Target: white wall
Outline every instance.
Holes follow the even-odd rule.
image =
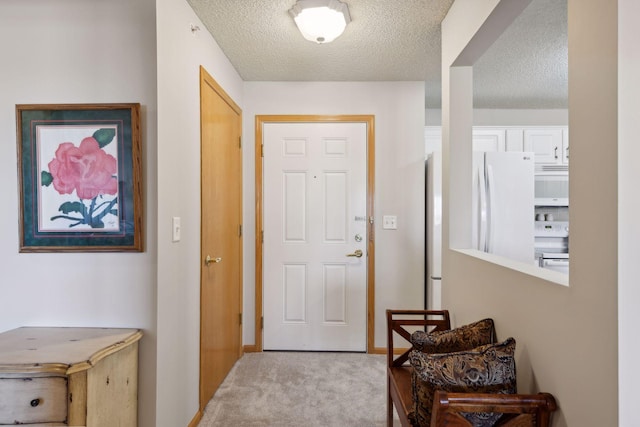
[[[568,110],[564,109],[473,109],[473,125],[478,126],[564,126],[568,125]],[[442,111],[439,109],[425,109],[425,124],[428,126],[441,126],[442,122]]]
[[[548,391],[555,395],[560,407],[554,418],[555,426],[617,426],[617,211],[617,120],[616,53],[617,13],[610,0],[569,0],[569,123],[572,141],[571,174],[571,268],[568,288],[449,249],[465,213],[456,207],[466,205],[460,199],[464,182],[448,173],[465,170],[461,148],[469,143],[473,113],[470,92],[472,57],[481,53],[482,43],[474,45],[476,50],[457,64],[464,66],[449,75],[449,67],[478,30],[480,39],[501,26],[508,25],[507,13],[492,14],[495,6],[501,12],[524,3],[505,0],[456,0],[443,23],[443,140],[445,156],[443,235],[443,305],[451,310],[457,325],[489,316],[495,318],[498,338],[515,337],[518,348],[516,354],[520,392]],[[480,28],[488,17],[492,20],[489,28]],[[593,203],[593,194],[598,194],[598,203]],[[469,93],[460,93],[461,86]]]
[[[145,334],[140,345],[140,426],[147,427],[155,425],[155,359],[156,299],[155,292],[156,270],[156,179],[155,1],[114,0],[106,2],[99,0],[3,0],[0,4],[0,55],[2,62],[0,73],[0,171],[2,209],[0,209],[0,302],[0,332],[24,325],[130,327],[143,328]],[[15,104],[36,103],[110,103],[115,102],[139,102],[142,107],[142,122],[145,242],[145,253],[19,253]]]
[[[158,90],[158,199],[158,305],[157,309],[158,341],[157,427],[187,426],[199,409],[199,338],[200,306],[200,135],[199,68],[202,64],[238,105],[242,107],[242,81],[216,43],[185,0],[157,0]],[[181,218],[182,233],[180,242],[171,243],[171,219],[174,215]],[[199,26],[202,30],[192,33],[191,24]]]
[[[23,325],[143,327],[145,335],[140,344],[140,427],[186,425],[197,412],[199,307],[199,119],[197,66],[202,63],[239,105],[243,106],[243,83],[205,30],[192,36],[188,25],[193,22],[203,28],[184,0],[157,0],[158,28],[158,102],[156,98],[155,1],[39,0],[3,0],[0,4],[0,54],[4,60],[0,75],[0,135],[7,144],[0,144],[0,178],[5,209],[0,210],[0,300],[4,302],[0,317],[0,332]],[[640,322],[638,310],[637,214],[640,204],[634,184],[640,177],[635,163],[638,156],[638,63],[636,41],[640,35],[633,17],[640,13],[635,0],[618,0],[620,23],[619,172],[617,176],[610,156],[598,157],[605,139],[615,152],[612,124],[611,86],[601,87],[598,81],[612,82],[612,70],[597,67],[571,90],[587,98],[586,102],[572,101],[571,128],[583,127],[584,148],[572,152],[572,165],[582,162],[585,167],[572,167],[572,176],[588,189],[596,179],[604,178],[596,187],[619,198],[619,232],[613,223],[596,232],[572,254],[571,288],[567,289],[447,251],[448,298],[458,324],[489,314],[496,319],[499,335],[517,337],[520,386],[554,392],[561,406],[556,425],[615,426],[616,396],[616,242],[619,254],[620,366],[620,426],[640,424],[636,410],[638,373],[633,356],[639,350],[634,326]],[[15,103],[141,102],[145,195],[145,253],[134,254],[18,254],[18,206],[15,134]],[[421,301],[424,203],[422,184],[406,189],[403,182],[423,182],[423,87],[416,83],[247,83],[244,110],[245,230],[253,230],[253,118],[255,114],[376,114],[376,216],[398,213],[401,227],[397,232],[377,231],[376,347],[386,345],[381,310],[389,306],[408,307]],[[593,58],[610,66],[612,25],[610,0],[570,0],[569,16],[576,24],[571,34],[570,54],[583,60],[586,55],[571,52],[580,33],[606,41],[594,51],[589,38],[575,52],[594,52]],[[577,192],[571,203],[591,208],[586,216],[572,219],[586,234],[601,217],[612,217],[611,205],[593,207],[590,191]],[[245,235],[245,315],[253,316],[253,236]],[[183,240],[170,244],[170,216],[183,217]],[[605,100],[593,121],[580,117],[603,93]],[[252,319],[245,322],[245,344],[253,343]],[[602,166],[602,174],[591,177],[594,164]],[[157,113],[161,138],[156,142]]]
[[[473,124],[479,126],[560,126],[568,124],[568,111],[565,109],[473,109]]]
[[[640,14],[640,3],[635,0],[618,0],[618,71],[618,115],[619,119],[618,136],[618,197],[619,203],[618,216],[618,252],[619,256],[618,287],[619,379],[619,425],[624,427],[640,425],[640,413],[637,409],[637,403],[640,399],[640,392],[637,386],[640,381],[640,372],[636,367],[637,356],[640,352],[640,342],[637,338],[637,325],[640,325],[640,287],[637,282],[640,275],[640,266],[638,262],[640,235],[640,222],[637,217],[640,210],[640,195],[637,184],[640,180],[640,170],[637,166],[640,155],[640,146],[637,142],[640,131],[640,86],[637,79],[640,74],[640,54],[637,47],[637,42],[640,38],[640,28],[637,24],[637,18]]]
[[[423,308],[424,266],[424,141],[423,135],[424,117],[424,84],[420,82],[381,82],[375,83],[341,82],[273,83],[267,82],[245,82],[243,127],[244,195],[245,264],[244,283],[244,344],[254,344],[255,292],[255,249],[253,244],[255,236],[255,176],[254,171],[255,115],[277,114],[302,115],[375,114],[376,147],[375,158],[375,208],[376,258],[375,347],[386,348],[386,327],[384,313],[385,308]],[[381,230],[382,215],[398,215],[398,230]]]

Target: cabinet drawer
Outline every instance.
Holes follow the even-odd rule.
[[[58,423],[65,422],[67,417],[67,381],[66,377],[32,377],[28,378],[0,378],[0,424]]]

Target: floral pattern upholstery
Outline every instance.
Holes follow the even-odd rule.
[[[430,426],[434,394],[436,390],[453,392],[496,393],[516,393],[516,374],[514,354],[515,350],[515,339],[510,338],[503,342],[485,345],[471,350],[447,353],[428,354],[418,350],[412,350],[409,357],[410,362],[413,367],[412,380],[412,388],[414,405],[413,422],[415,426]],[[464,416],[475,426],[480,427],[493,426],[501,415],[489,413],[468,413]]]
[[[468,350],[484,345],[495,342],[495,332],[493,320],[488,318],[450,330],[427,333],[423,331],[416,331],[411,336],[411,342],[414,348],[426,353],[447,353]]]

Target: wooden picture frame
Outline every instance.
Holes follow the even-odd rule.
[[[20,252],[89,252],[142,251],[142,207],[140,105],[136,103],[124,104],[42,104],[16,105],[19,202]]]

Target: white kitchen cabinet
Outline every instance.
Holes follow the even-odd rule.
[[[569,163],[569,133],[568,128],[564,128],[563,130],[562,155],[562,163],[567,164]]]
[[[568,141],[564,143],[565,128],[559,127],[541,128],[528,128],[524,129],[524,143],[523,145],[524,151],[529,151],[535,153],[535,164],[563,164],[566,152],[566,158],[568,161]]]
[[[508,131],[504,128],[474,127],[472,133],[472,137],[473,151],[506,151],[506,136]],[[425,154],[427,156],[433,152],[442,150],[442,129],[438,126],[426,126],[424,131],[425,145]],[[522,151],[521,147],[520,149],[512,149],[509,151]]]
[[[424,134],[425,142],[425,158],[430,154],[436,151],[442,151],[442,130],[440,126],[426,126]]]
[[[506,131],[506,142],[505,140],[506,151],[510,151],[521,152],[525,151],[524,148],[524,130],[521,128],[507,128]]]
[[[501,152],[506,151],[506,128],[496,128],[474,127],[472,133],[472,137],[473,151],[494,152]]]
[[[535,153],[535,164],[568,164],[569,156],[568,127],[562,126],[518,127],[514,126],[496,127],[474,126],[472,132],[473,151],[514,151],[518,152],[529,151]],[[426,155],[442,149],[442,131],[440,126],[425,126],[425,149]]]

